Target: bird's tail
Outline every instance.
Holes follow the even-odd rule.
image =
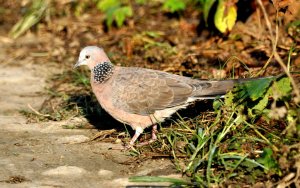
[[[218,96],[222,96],[226,94],[229,91],[233,89],[235,85],[244,83],[255,80],[261,80],[265,79],[276,78],[272,76],[268,77],[264,77],[252,78],[241,79],[223,80],[210,80],[212,81],[206,80],[199,80],[199,83],[194,85],[196,88],[196,89],[193,94],[193,97],[207,99],[212,99]]]

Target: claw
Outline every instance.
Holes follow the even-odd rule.
[[[156,141],[157,139],[156,133],[157,131],[157,125],[153,125],[152,130],[152,138],[148,141],[147,141],[140,143],[136,144],[137,147],[144,146],[144,145],[148,145]],[[125,146],[125,150],[134,149],[134,144],[135,142],[143,131],[144,130],[138,129],[136,129],[136,131],[134,135],[128,145]]]

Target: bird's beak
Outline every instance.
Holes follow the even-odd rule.
[[[79,59],[77,62],[73,67],[73,69],[74,69],[81,65],[81,61]]]

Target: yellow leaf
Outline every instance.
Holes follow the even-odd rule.
[[[219,0],[219,1],[216,13],[215,14],[214,20],[216,28],[221,32],[224,33],[227,31],[231,31],[236,21],[237,15],[237,13],[236,6],[232,4],[226,4],[226,1],[222,0]]]

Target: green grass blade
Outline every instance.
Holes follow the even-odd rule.
[[[134,177],[130,177],[129,180],[131,182],[167,182],[178,185],[190,185],[191,183],[181,179],[172,178],[164,177],[148,176],[132,176]]]

